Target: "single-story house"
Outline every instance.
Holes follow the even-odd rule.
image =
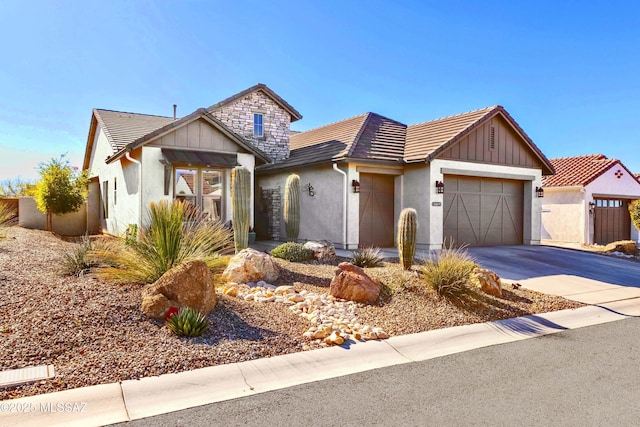
[[[182,118],[173,117],[157,116],[100,109],[94,109],[92,113],[83,167],[89,170],[91,179],[88,203],[88,228],[90,232],[104,232],[121,236],[130,224],[141,224],[145,219],[146,209],[152,201],[179,199],[188,200],[201,209],[208,217],[226,222],[231,219],[230,173],[232,168],[239,165],[244,166],[254,175],[256,166],[284,159],[289,155],[290,123],[303,117],[295,109],[264,84],[258,84],[207,108],[201,108]]]
[[[474,111],[410,126],[374,113],[368,113],[304,132],[292,134],[290,139],[291,155],[285,160],[259,166],[256,171],[261,192],[271,200],[283,189],[286,178],[290,173],[298,174],[303,185],[299,239],[327,239],[349,249],[366,246],[390,247],[394,245],[397,218],[404,207],[416,208],[418,216],[417,246],[422,249],[437,249],[452,239],[456,244],[479,245],[501,245],[540,244],[540,204],[536,191],[542,186],[542,174],[553,174],[553,166],[503,107],[494,106]],[[284,237],[284,228],[280,209],[273,209],[273,203],[267,200],[259,210],[267,217],[272,238]]]
[[[620,160],[608,158],[602,154],[593,154],[561,158],[550,160],[556,171],[556,175],[544,177],[544,194],[542,216],[542,238],[560,242],[570,242],[584,244],[604,244],[620,240],[639,240],[638,232],[631,223],[628,208],[629,201],[640,199],[640,182],[637,176],[630,172]]]
[[[300,240],[331,240],[338,247],[351,249],[364,246],[390,247],[394,245],[397,218],[404,207],[417,209],[419,224],[417,242],[420,249],[438,249],[448,240],[467,245],[539,244],[542,176],[553,174],[555,168],[502,106],[495,106],[413,125],[407,125],[374,113],[368,113],[304,132],[292,132],[289,125],[303,116],[264,84],[258,84],[208,108],[200,109],[182,118],[164,117],[97,109],[92,114],[84,165],[91,177],[89,206],[91,230],[121,235],[129,224],[141,224],[148,202],[181,198],[192,201],[212,218],[227,221],[231,219],[230,170],[238,164],[247,167],[254,176],[252,224],[262,239],[286,240],[282,209],[285,180],[292,173],[299,174],[302,183]]]

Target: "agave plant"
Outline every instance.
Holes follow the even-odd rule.
[[[172,315],[167,321],[167,325],[169,329],[179,336],[186,337],[196,337],[202,335],[208,328],[208,323],[207,318],[194,309],[188,307],[184,307],[179,310],[177,314]]]

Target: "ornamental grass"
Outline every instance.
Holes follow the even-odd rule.
[[[147,214],[148,220],[138,231],[137,239],[130,238],[125,246],[124,239],[113,239],[90,253],[101,264],[93,271],[97,277],[115,282],[153,283],[171,268],[188,261],[201,260],[214,272],[219,272],[225,267],[225,261],[219,254],[233,250],[233,236],[231,231],[218,221],[209,221],[202,217],[194,207],[186,202],[176,201],[170,202],[163,201],[156,203],[151,202]]]

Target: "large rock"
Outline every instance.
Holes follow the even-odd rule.
[[[490,270],[481,268],[476,268],[471,279],[472,282],[481,289],[481,291],[487,294],[495,296],[502,296],[501,280],[498,275],[494,272]]]
[[[163,319],[171,307],[181,308],[188,307],[195,309],[205,316],[216,306],[216,296],[213,275],[205,263],[201,261],[190,261],[175,267],[168,271],[154,283],[146,287],[142,293],[142,309],[149,317]]]
[[[363,269],[347,262],[344,262],[339,264],[334,277],[330,285],[330,292],[334,297],[357,302],[368,303],[377,303],[380,294],[381,284],[375,279],[368,276]]]
[[[610,243],[604,247],[604,252],[621,252],[628,255],[635,255],[637,252],[637,246],[635,241],[629,240],[623,241],[618,241]]]
[[[304,244],[304,248],[311,250],[314,254],[314,258],[318,260],[326,261],[330,261],[336,259],[335,247],[333,243],[325,240],[321,241],[309,241]]]
[[[244,283],[263,281],[270,282],[277,280],[279,273],[277,265],[268,254],[249,248],[242,250],[237,254],[231,258],[227,267],[222,274],[222,280],[229,282]]]

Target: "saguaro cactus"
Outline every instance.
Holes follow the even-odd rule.
[[[409,270],[412,266],[416,248],[417,220],[417,213],[415,209],[411,208],[406,208],[401,211],[398,222],[397,246],[399,254],[400,262],[405,270]]]
[[[239,166],[233,169],[231,174],[232,186],[232,221],[234,236],[235,251],[237,252],[248,247],[248,240],[250,216],[250,204],[251,174],[246,168]]]
[[[285,186],[284,211],[284,219],[286,232],[288,240],[296,240],[299,234],[300,218],[300,179],[298,175],[293,174],[287,178]]]

